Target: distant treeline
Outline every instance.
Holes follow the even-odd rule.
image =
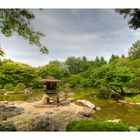
[[[138,41],[129,49],[129,53],[128,51],[129,56],[127,58],[123,55],[120,57],[116,55],[113,54],[110,59],[108,63],[107,62],[104,58],[105,57],[96,57],[95,60],[91,60],[89,61],[84,55],[82,58],[73,56],[69,57],[63,62],[58,61],[58,60],[48,62],[50,63],[41,67],[32,67],[28,65],[10,60],[4,59],[0,61],[0,88],[3,88],[6,84],[10,84],[15,87],[18,83],[22,83],[28,87],[38,88],[42,86],[41,85],[39,81],[43,78],[52,77],[65,80],[67,85],[72,88],[81,87],[105,87],[119,94],[125,95],[127,90],[131,90],[130,92],[138,93],[140,88],[140,42]]]

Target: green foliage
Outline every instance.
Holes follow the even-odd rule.
[[[64,63],[57,60],[53,60],[55,61],[51,61],[50,60],[49,65],[52,65],[56,67],[63,67],[64,64],[62,64]]]
[[[115,97],[119,95],[126,95],[126,94],[128,90],[125,90],[131,88],[131,92],[135,94],[139,92],[138,90],[140,87],[140,61],[139,59],[135,59],[131,60],[126,57],[124,58],[120,58],[115,55],[113,56],[111,61],[108,65],[103,57],[98,58],[97,56],[95,60],[90,61],[89,62],[85,56],[81,57],[83,58],[70,57],[64,62],[60,62],[56,60],[51,62],[45,66],[34,68],[25,64],[20,63],[5,59],[1,61],[0,70],[0,83],[4,88],[4,85],[8,83],[13,85],[15,87],[18,83],[22,83],[27,87],[39,88],[43,88],[43,84],[40,81],[41,79],[46,78],[51,76],[56,78],[61,79],[67,82],[71,88],[97,88],[104,87],[110,89],[110,90],[115,92],[115,95],[113,92],[113,97]],[[107,96],[105,90],[103,96]]]
[[[139,59],[131,60],[128,62],[128,66],[134,74],[135,75],[132,81],[131,87],[136,89],[140,89],[140,57]]]
[[[59,90],[63,90],[62,91],[67,93],[71,91],[70,86],[70,84],[68,83],[60,83],[59,88]]]
[[[96,85],[99,85],[110,88],[112,90],[115,92],[120,93],[118,94],[124,95],[125,93],[124,88],[128,86],[128,85],[132,83],[131,82],[133,78],[134,75],[133,74],[130,70],[129,68],[125,67],[119,67],[112,65],[103,65],[103,66],[97,69],[96,70],[93,74],[93,76],[96,80]]]
[[[128,17],[128,23],[129,27],[135,30],[139,28],[140,28],[140,22],[139,17],[140,13],[140,9],[116,9],[116,13],[117,12],[123,15],[125,19],[126,18]]]
[[[41,52],[44,53],[48,53],[48,49],[42,45],[41,41],[40,40],[44,35],[43,33],[33,30],[33,28],[31,26],[31,22],[35,17],[31,11],[27,9],[0,9],[0,29],[1,33],[8,37],[11,36],[12,36],[13,33],[16,32],[21,36],[28,40],[30,44],[34,44],[39,47]]]
[[[96,58],[94,62],[94,66],[97,67],[101,66],[100,65],[100,61],[98,57],[96,55]]]
[[[91,79],[81,78],[80,85],[81,83],[81,86],[86,88],[87,87],[92,87],[92,80]]]
[[[136,59],[140,58],[140,40],[139,40],[133,44],[131,48],[130,47],[128,54],[129,52],[129,58],[132,59]]]
[[[0,56],[4,56],[4,52],[0,47]]]
[[[95,105],[96,101],[98,101],[98,98],[95,98],[95,100],[93,100],[93,97],[96,97],[97,92],[98,94],[98,89],[94,88],[75,88],[72,90],[71,88],[71,92],[74,92],[74,94],[73,98],[76,99],[85,99],[94,103]]]
[[[105,61],[104,57],[101,57],[100,62],[101,67],[102,65],[107,64],[106,59]]]
[[[125,58],[125,56],[126,55],[122,54],[121,58]]]
[[[16,93],[23,92],[25,90],[26,86],[22,83],[18,83],[15,88],[14,90]]]
[[[81,77],[80,75],[72,75],[69,77],[69,81],[70,87],[78,87],[80,85]]]
[[[103,121],[96,120],[92,120],[90,121],[78,121],[70,122],[72,123],[68,124],[66,129],[68,130],[66,131],[129,131],[129,129],[127,125],[120,123],[115,123]]]
[[[7,84],[4,86],[4,90],[9,91],[13,90],[13,85],[11,84]]]
[[[9,61],[5,61],[3,62],[2,60],[2,65],[0,65],[0,82],[2,86],[3,86],[8,83],[13,84],[11,85],[15,86],[19,83],[24,83],[26,86],[30,86],[31,82],[32,84],[33,79],[37,77],[36,73],[35,72],[33,67],[32,69],[32,67],[21,63]]]
[[[53,77],[60,79],[67,74],[66,73],[66,72],[64,68],[62,67],[58,67],[51,64],[52,65],[46,65],[42,67],[40,67],[38,71],[38,75],[42,77],[42,78],[46,78],[50,76]]]
[[[104,81],[103,79],[104,85],[105,85],[110,88],[114,91],[123,95],[124,94],[126,93],[124,91],[123,88],[128,86],[131,82],[132,78],[133,80],[133,75],[130,70],[126,67],[114,67],[116,68],[111,67],[107,73],[105,74]]]
[[[81,60],[78,56],[78,58],[72,57],[68,57],[66,61],[65,60],[65,64],[67,68],[69,73],[72,74],[77,74],[81,72],[80,67]]]
[[[140,131],[140,126],[138,126],[137,129],[137,131]]]
[[[79,74],[75,75],[71,75],[68,79],[68,81],[70,85],[70,87],[74,88],[75,87],[86,87],[84,88],[88,87],[92,87],[92,80],[89,78],[84,78]]]
[[[117,55],[112,54],[112,55],[109,60],[109,63],[111,63],[115,60],[119,58],[119,56]]]
[[[86,70],[92,65],[91,61],[88,61],[86,57],[84,55],[81,60],[80,67],[79,67],[81,72],[85,71]]]
[[[39,76],[36,78],[34,78],[31,84],[31,87],[37,89],[45,87],[43,86],[45,85],[41,82],[39,81],[43,79]]]
[[[87,60],[87,59],[84,55],[82,58],[78,57],[77,58],[75,57],[68,57],[64,64],[67,69],[69,73],[69,75],[77,74],[81,72],[83,72],[89,68],[91,65],[92,67],[92,62]]]

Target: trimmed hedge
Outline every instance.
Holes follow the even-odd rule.
[[[127,125],[120,123],[116,123],[101,121],[93,120],[95,121],[75,121],[68,124],[66,129],[68,130],[66,131],[129,131],[129,129]]]
[[[140,126],[138,126],[137,131],[140,131]]]
[[[16,94],[17,93],[19,92],[19,93],[24,91],[26,87],[23,83],[18,83],[15,88],[14,90]]]
[[[9,91],[13,90],[13,85],[11,84],[7,84],[4,86],[4,90]]]

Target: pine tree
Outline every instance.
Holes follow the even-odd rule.
[[[113,62],[114,60],[120,58],[118,55],[115,55],[113,53],[109,61],[109,64]]]
[[[122,54],[121,58],[125,58],[125,56],[126,55]]]
[[[102,65],[107,64],[106,59],[105,61],[104,57],[101,57],[100,60],[100,65]]]
[[[94,66],[97,67],[98,67],[102,64],[100,64],[100,60],[97,55],[96,58],[94,62]]]

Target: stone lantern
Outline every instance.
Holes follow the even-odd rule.
[[[58,83],[62,81],[63,80],[59,80],[54,78],[49,78],[45,79],[42,79],[41,82],[43,82],[45,85],[46,86],[44,91],[45,93],[42,99],[42,101],[44,105],[47,104],[58,104],[59,102],[58,87]]]

